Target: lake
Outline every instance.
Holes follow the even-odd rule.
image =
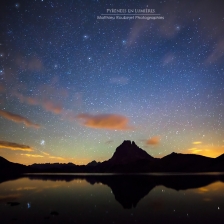
[[[224,223],[224,173],[217,173],[215,174],[194,175],[168,174],[129,175],[97,174],[49,174],[27,175],[20,177],[16,177],[0,178],[0,223],[108,223],[182,223]]]

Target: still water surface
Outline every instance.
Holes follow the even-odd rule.
[[[224,223],[224,174],[208,175],[121,175],[49,175],[28,175],[17,178],[0,178],[0,223],[109,223],[195,223]]]

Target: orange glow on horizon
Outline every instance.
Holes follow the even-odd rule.
[[[224,152],[224,144],[223,146],[209,145],[197,145],[197,147],[191,148],[187,150],[183,151],[185,152],[183,153],[190,154],[188,153],[197,154],[208,157],[215,158],[223,154]]]
[[[76,165],[85,165],[95,160],[98,162],[100,161],[96,159],[86,158],[76,158],[66,157],[54,156],[47,153],[39,154],[19,153],[19,154],[14,151],[10,151],[8,154],[8,151],[4,150],[1,151],[1,156],[8,160],[8,161],[21,164],[27,165],[31,165],[35,163],[63,163],[67,164],[68,163],[72,163]]]

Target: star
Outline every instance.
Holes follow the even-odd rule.
[[[126,45],[127,41],[126,40],[122,40],[122,44],[125,45]]]
[[[15,5],[16,8],[19,8],[20,6],[19,2],[18,4],[17,2]]]
[[[41,140],[40,145],[43,146],[45,145],[45,140]]]
[[[88,35],[84,35],[83,38],[85,40],[89,39],[89,36]]]

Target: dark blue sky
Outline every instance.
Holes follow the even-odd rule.
[[[29,164],[35,162],[63,162],[86,163],[94,159],[98,161],[109,159],[118,145],[125,139],[133,140],[150,154],[156,157],[167,155],[173,151],[184,153],[197,153],[208,156],[216,157],[224,152],[224,40],[224,18],[222,1],[121,1],[69,1],[25,0],[23,1],[1,1],[0,8],[0,153],[9,160]],[[158,17],[151,19],[115,19],[97,19],[98,15],[107,14],[107,9],[154,9]]]

